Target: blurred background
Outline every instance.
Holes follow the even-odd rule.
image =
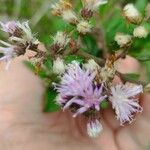
[[[48,45],[52,42],[51,36],[57,31],[66,29],[67,30],[71,29],[70,25],[66,24],[61,18],[57,17],[53,17],[50,12],[51,4],[56,2],[56,0],[0,0],[0,21],[13,20],[18,20],[20,21],[29,20],[32,29],[34,33],[37,33],[37,36],[40,41]],[[100,26],[103,28],[108,48],[110,51],[114,51],[118,48],[116,43],[114,41],[114,37],[116,32],[120,32],[131,33],[133,32],[134,25],[131,25],[126,22],[122,16],[122,8],[125,4],[130,2],[134,3],[139,10],[144,14],[145,13],[145,9],[149,1],[150,0],[108,0],[108,4],[103,6],[99,9],[100,19],[96,21],[95,19],[91,20],[92,24],[96,24],[96,26]],[[131,48],[130,54],[135,57],[145,65],[148,71],[147,72],[148,77],[150,80],[150,61],[145,62],[146,58],[150,58],[150,35],[145,39],[141,39],[136,41]],[[97,56],[98,47],[94,39],[90,35],[83,38],[83,41],[87,47],[87,48],[92,49],[92,54]],[[74,4],[74,9],[79,10],[82,6],[81,0],[71,0]],[[5,39],[6,35],[0,30],[0,38]],[[150,32],[150,23],[145,23],[144,25]]]

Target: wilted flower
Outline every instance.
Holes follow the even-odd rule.
[[[132,36],[131,36],[127,34],[121,33],[117,33],[115,36],[115,40],[120,47],[124,47],[129,46],[132,42]]]
[[[56,88],[61,98],[59,99],[61,104],[62,105],[64,110],[69,108],[73,106],[73,105],[77,105],[77,109],[75,110],[75,114],[72,116],[75,117],[79,114],[81,114],[91,109],[98,111],[100,110],[100,104],[107,96],[102,94],[103,92],[103,85],[96,85],[94,82],[95,74],[96,76],[95,72],[91,72],[88,70],[82,70],[77,62],[73,62],[68,68],[66,73],[64,75],[61,80],[61,82]]]
[[[143,92],[143,89],[141,85],[129,85],[127,84],[123,85],[118,85],[111,87],[111,92],[112,96],[109,97],[110,101],[112,102],[112,106],[116,113],[118,121],[119,119],[122,126],[125,122],[130,122],[130,124],[133,120],[133,116],[134,117],[133,113],[137,113],[142,111],[143,110],[141,106],[139,105],[138,100],[138,99],[134,97],[136,96],[142,92]]]
[[[70,41],[70,39],[66,33],[62,32],[57,32],[55,36],[53,38],[54,44],[58,45],[60,48],[63,48],[67,46],[67,45]]]
[[[53,61],[53,72],[57,74],[61,74],[65,72],[65,64],[63,60],[64,59],[62,59],[59,57],[57,57],[57,59]]]
[[[52,14],[57,16],[61,16],[63,12],[69,9],[69,10],[72,9],[72,5],[68,2],[64,0],[59,0],[57,3],[52,5]]]
[[[10,34],[11,35],[13,35],[17,29],[17,22],[13,21],[9,21],[7,22],[3,23],[5,22],[0,22],[1,27],[3,27],[0,29]]]
[[[72,9],[72,7],[71,3],[68,2],[64,0],[59,0],[57,3],[52,5],[52,14],[57,16],[61,16],[66,22],[75,24],[76,23],[78,19],[75,13]]]
[[[134,37],[141,38],[146,38],[148,34],[148,32],[144,26],[139,26],[135,28],[133,33]]]
[[[141,14],[134,5],[130,3],[131,4],[128,4],[124,7],[123,12],[123,13],[126,18],[130,23],[137,24],[141,23],[142,19],[142,15]]]
[[[107,3],[107,0],[82,0],[84,5],[85,5],[85,8],[89,10],[93,10],[92,11],[98,8],[99,6]]]
[[[76,16],[75,12],[69,9],[65,11],[63,11],[62,16],[63,20],[64,20],[69,23],[75,24],[78,20],[77,16]]]
[[[100,69],[100,74],[101,82],[106,82],[110,80],[108,79],[113,79],[115,75],[116,70],[114,66],[110,67],[106,64],[105,66]]]
[[[12,41],[15,41],[19,43],[26,44],[26,43],[39,44],[39,42],[32,33],[32,32],[29,26],[28,21],[26,22],[21,22],[23,23],[17,22],[17,27],[20,31],[21,32],[21,36],[19,37],[18,37],[14,35],[10,38]]]
[[[91,30],[92,26],[90,25],[88,21],[83,20],[81,21],[77,24],[77,31],[80,33],[85,34],[91,32]]]
[[[4,45],[4,47],[1,47],[0,45],[0,53],[4,54],[3,55],[0,59],[0,61],[6,61],[7,63],[6,68],[5,66],[6,70],[9,68],[9,67],[11,59],[16,56],[15,49],[16,48],[12,45],[3,41],[0,41],[0,43]]]
[[[89,136],[89,137],[96,138],[98,137],[103,129],[103,128],[100,122],[96,119],[97,120],[90,121],[87,125],[87,132]]]

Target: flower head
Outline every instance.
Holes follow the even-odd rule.
[[[76,24],[76,23],[78,20],[78,19],[74,11],[70,9],[69,9],[65,11],[63,11],[62,16],[63,20],[69,23]]]
[[[31,29],[30,29],[28,21],[24,22],[21,22],[23,23],[17,22],[17,27],[21,30],[22,34],[22,36],[21,37],[17,37],[15,36],[11,37],[11,40],[21,43],[25,44],[26,42],[34,44],[39,44],[39,42],[32,33]]]
[[[134,98],[143,91],[143,89],[141,85],[132,85],[127,84],[123,85],[118,85],[114,86],[111,88],[111,92],[112,96],[109,98],[112,104],[113,110],[114,108],[117,116],[117,119],[120,120],[120,124],[122,125],[126,122],[130,122],[130,124],[133,120],[133,116],[134,117],[133,113],[141,112],[142,111],[142,107],[139,104],[137,98]]]
[[[148,34],[148,32],[144,26],[139,26],[135,28],[133,33],[134,37],[141,38],[146,38]]]
[[[88,61],[88,62],[84,64],[84,66],[83,67],[87,70],[95,71],[101,67],[92,59],[91,59],[89,60]]]
[[[64,0],[59,0],[58,2],[52,5],[52,14],[57,16],[61,16],[63,12],[67,10],[72,8],[72,5],[68,2]]]
[[[79,114],[81,114],[89,110],[89,109],[93,109],[97,111],[101,110],[100,109],[100,104],[107,96],[102,94],[103,92],[103,85],[96,85],[94,82],[95,74],[96,76],[95,72],[90,72],[89,70],[85,70],[81,69],[81,68],[77,62],[73,62],[68,68],[67,71],[62,78],[62,80],[61,82],[56,88],[61,98],[59,98],[59,99],[64,110],[67,109],[72,106],[76,104],[77,108],[74,115],[72,116],[75,117]]]
[[[53,38],[54,44],[56,44],[61,48],[63,48],[67,46],[67,45],[70,41],[70,39],[66,33],[62,32],[57,32],[55,36]]]
[[[131,44],[132,42],[132,37],[130,35],[122,33],[117,33],[115,36],[115,40],[120,47],[125,47]]]
[[[61,74],[65,72],[65,65],[63,59],[62,59],[58,57],[55,61],[54,59],[53,66],[53,72],[57,74]]]
[[[93,10],[92,11],[98,8],[99,6],[107,3],[107,0],[82,0],[84,5],[85,5],[85,8],[89,10]]]
[[[137,24],[141,23],[142,19],[142,15],[141,14],[137,9],[131,2],[130,4],[128,4],[124,7],[123,12],[123,13],[126,18],[130,23]]]
[[[5,22],[0,22],[0,24],[2,28],[1,29],[6,32],[10,34],[11,35],[13,35],[15,32],[17,28],[17,22],[13,21],[9,21],[7,22],[3,23]]]
[[[85,34],[91,32],[91,30],[92,26],[90,25],[88,21],[83,20],[81,21],[77,24],[77,31],[80,33]]]
[[[87,132],[89,136],[89,137],[96,138],[98,137],[103,129],[103,128],[100,122],[96,119],[97,120],[90,121],[87,125]]]

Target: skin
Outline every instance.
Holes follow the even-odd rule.
[[[42,98],[44,91],[44,87],[41,80],[35,75],[31,72],[22,64],[22,60],[27,58],[20,57],[16,59],[12,62],[9,70],[7,72],[4,68],[5,64],[0,64],[0,123],[0,149],[5,150],[71,150],[111,150],[145,150],[150,143],[150,94],[147,93],[141,96],[140,101],[144,109],[143,113],[136,116],[136,120],[130,125],[126,124],[124,127],[120,127],[119,123],[120,122],[116,121],[114,111],[110,109],[100,111],[102,112],[101,122],[104,129],[99,138],[95,139],[89,139],[86,134],[86,129],[85,120],[80,117],[73,119],[69,112],[45,113],[42,112]],[[141,68],[137,61],[130,57],[128,57],[124,60],[120,60],[117,64],[118,69],[123,73],[136,72],[141,72]]]

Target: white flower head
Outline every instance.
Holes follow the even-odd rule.
[[[133,32],[134,37],[141,38],[146,38],[148,34],[148,33],[147,29],[143,26],[139,26],[135,28]]]
[[[75,12],[70,9],[69,9],[67,10],[66,10],[62,12],[62,16],[63,20],[69,23],[71,23],[75,24],[76,23],[78,19],[75,13]]]
[[[77,31],[80,33],[85,34],[91,32],[92,27],[91,24],[88,23],[90,22],[84,20],[80,21],[77,25]]]
[[[15,51],[15,47],[12,45],[3,41],[0,41],[1,44],[5,46],[4,47],[0,46],[0,53],[4,54],[3,55],[0,59],[0,61],[4,61],[8,63],[7,64],[5,68],[7,70],[9,67],[11,59],[15,57],[16,55]]]
[[[68,2],[64,0],[60,0],[55,4],[54,4],[51,6],[52,10],[52,14],[56,16],[61,16],[63,12],[64,11],[65,11],[72,8],[72,5]]]
[[[35,37],[35,35],[33,35],[31,29],[30,29],[28,21],[20,23],[18,20],[17,25],[17,27],[21,30],[22,34],[22,36],[20,37],[12,36],[10,39],[13,41],[20,42],[18,43],[26,44],[28,41],[28,43],[39,44],[39,42]]]
[[[115,36],[115,40],[120,47],[124,47],[127,46],[132,43],[132,36],[131,36],[127,34],[121,33],[117,33]]]
[[[87,60],[89,61],[82,66],[87,70],[89,70],[94,71],[95,69],[95,71],[100,68],[100,67],[93,59],[89,59],[91,60]]]
[[[130,23],[137,24],[141,23],[142,19],[142,15],[141,14],[135,6],[131,3],[129,4],[128,4],[124,7],[123,12],[124,15]]]
[[[92,11],[97,9],[100,5],[103,5],[107,3],[109,1],[105,0],[82,0],[84,5],[85,5],[85,8],[89,10],[93,10]]]
[[[63,74],[65,71],[65,64],[63,60],[64,59],[62,59],[59,57],[57,57],[57,59],[53,61],[53,72],[57,74]]]
[[[3,30],[5,32],[10,33],[8,34],[13,35],[17,28],[17,23],[14,21],[9,21],[7,22],[0,22],[1,30]]]
[[[54,44],[56,44],[61,48],[63,48],[67,46],[70,41],[70,39],[66,33],[62,32],[57,32],[55,36],[54,35],[53,40]]]
[[[120,124],[122,125],[126,122],[132,123],[131,122],[133,121],[134,113],[142,112],[143,109],[142,108],[139,104],[137,98],[134,97],[136,96],[142,92],[143,92],[143,88],[142,85],[134,85],[126,84],[124,85],[118,85],[111,87],[111,92],[112,96],[109,97],[109,101],[110,100],[112,104],[112,108],[115,109],[116,114],[117,118],[117,120],[120,120]]]
[[[89,136],[89,137],[93,138],[97,138],[100,134],[102,132],[103,128],[100,122],[96,119],[97,120],[91,121],[87,124],[87,132]]]
[[[110,67],[106,65],[100,69],[100,74],[101,80],[102,82],[106,82],[110,80],[108,79],[113,79],[113,78],[115,75],[116,70],[114,66]]]

